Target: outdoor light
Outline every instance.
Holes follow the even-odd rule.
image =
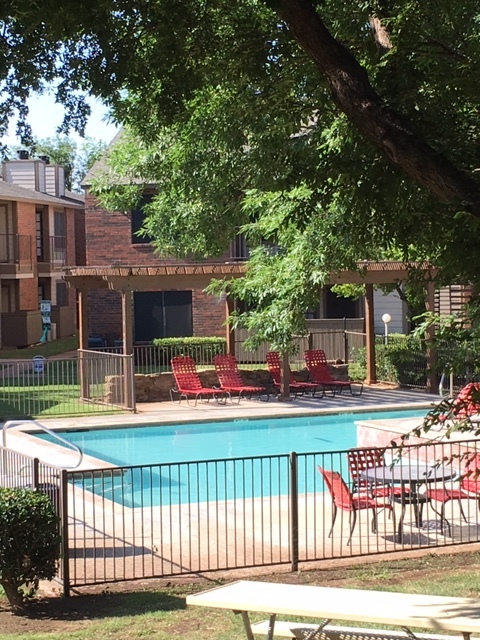
[[[388,325],[390,322],[392,318],[391,318],[390,314],[386,313],[382,315],[382,321],[384,322],[385,330],[385,344],[388,344]]]

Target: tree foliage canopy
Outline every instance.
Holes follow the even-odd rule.
[[[111,153],[109,178],[94,186],[105,204],[125,210],[138,193],[138,183],[158,184],[158,195],[148,207],[147,232],[155,237],[158,251],[169,254],[220,255],[239,226],[258,249],[253,252],[249,272],[256,290],[239,281],[230,285],[271,322],[273,316],[286,318],[283,330],[300,330],[302,314],[329,271],[355,265],[358,260],[395,256],[409,262],[426,259],[438,266],[444,281],[479,281],[480,171],[480,8],[477,0],[393,0],[373,0],[339,3],[333,0],[241,0],[237,2],[192,0],[102,1],[59,0],[54,6],[6,2],[0,9],[3,33],[0,43],[0,77],[4,87],[0,128],[15,107],[20,112],[19,133],[28,134],[24,101],[29,88],[38,89],[45,82],[56,82],[59,101],[66,105],[70,124],[82,129],[86,110],[81,94],[92,93],[106,101],[130,132],[117,150]]]

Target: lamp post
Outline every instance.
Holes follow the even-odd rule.
[[[386,313],[382,315],[382,321],[384,322],[385,330],[385,345],[389,344],[388,343],[388,325],[390,322],[392,318],[391,318],[390,314]]]

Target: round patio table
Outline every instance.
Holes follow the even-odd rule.
[[[403,490],[398,494],[392,492],[391,500],[401,504],[402,510],[398,525],[398,539],[401,543],[403,539],[403,528],[406,509],[407,504],[413,506],[416,527],[421,527],[423,504],[430,502],[428,496],[419,492],[422,485],[447,481],[455,477],[456,473],[453,469],[444,467],[413,463],[400,465],[388,465],[370,468],[361,472],[361,477],[373,485],[400,485]]]

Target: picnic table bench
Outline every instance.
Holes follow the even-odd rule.
[[[254,640],[254,635],[263,634],[269,640],[277,636],[314,640],[450,640],[452,635],[441,635],[437,632],[462,634],[464,640],[471,640],[471,633],[480,634],[480,600],[465,598],[364,590],[273,583],[243,580],[188,596],[186,602],[190,605],[227,609],[242,616],[248,640]],[[330,620],[397,626],[402,630],[389,630],[331,626]],[[278,615],[323,619],[315,624],[302,622],[277,621]],[[250,613],[268,613],[268,620],[251,624]],[[432,630],[436,633],[413,633],[411,628]]]

